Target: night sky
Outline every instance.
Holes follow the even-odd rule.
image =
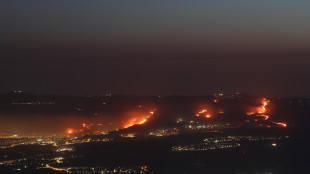
[[[0,93],[20,89],[28,92],[62,94],[77,94],[98,93],[108,91],[114,94],[156,95],[203,95],[218,92],[230,93],[238,91],[263,96],[281,97],[310,96],[310,0],[304,0],[198,0],[180,0],[176,1],[164,0],[142,1],[130,0],[94,0],[90,1],[74,0],[53,0],[49,1],[35,0],[0,0]]]

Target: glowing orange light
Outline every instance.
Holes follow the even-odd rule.
[[[200,110],[199,114],[202,114],[209,111],[205,109],[201,111]]]
[[[265,98],[264,97],[261,101],[261,106],[260,106],[256,108],[256,112],[248,112],[247,115],[251,116],[255,116],[256,118],[259,117],[263,117],[264,120],[268,120],[270,116],[268,115],[263,114],[267,112],[267,107],[270,101]],[[282,127],[287,127],[287,124],[285,123],[278,123],[273,121],[269,121],[271,122]],[[269,128],[273,126],[270,125],[267,125],[265,126]],[[258,119],[254,119],[255,122]]]
[[[67,129],[67,134],[71,134],[74,133],[74,130],[70,128]]]
[[[198,115],[208,112],[206,111],[208,110],[204,109],[200,111],[195,115],[198,116],[200,116]]]
[[[208,112],[207,109],[204,109],[200,111],[196,114],[197,117],[202,116],[204,116],[206,118],[211,118],[211,115],[208,113],[206,112]]]
[[[275,123],[283,127],[287,127],[287,124],[285,123]]]
[[[154,111],[151,111],[150,110],[149,115],[144,116],[141,118],[134,118],[132,119],[123,126],[125,128],[126,128],[139,124],[144,124],[154,113]]]
[[[265,98],[263,98],[262,101],[262,106],[258,109],[258,113],[265,113],[266,111],[266,107],[268,104],[268,100]]]
[[[249,112],[245,114],[249,115],[254,115],[256,113],[252,112]]]
[[[263,120],[268,120],[269,118],[269,116],[267,115],[255,115],[258,117],[263,117],[265,119]]]
[[[148,120],[146,119],[143,120],[137,124],[142,124],[146,122]]]
[[[265,98],[263,98],[261,102],[262,104],[263,105],[257,108],[257,112],[261,114],[266,112],[266,106],[267,106],[269,101]]]
[[[261,101],[261,103],[262,105],[258,107],[257,107],[255,112],[249,112],[245,114],[250,115],[254,115],[255,113],[262,114],[266,113],[267,109],[266,108],[268,104],[269,100],[268,100],[265,98],[264,97]]]
[[[211,118],[212,117],[208,114],[204,116],[207,118]]]

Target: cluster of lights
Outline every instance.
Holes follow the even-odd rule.
[[[228,136],[224,137],[213,137],[207,138],[203,140],[203,143],[185,145],[177,146],[173,146],[171,150],[174,151],[205,151],[212,150],[229,148],[233,148],[241,146],[241,143],[245,141],[260,141],[262,142],[280,140],[284,138],[289,138],[289,136],[283,137],[284,136],[274,137],[268,137],[260,136],[262,137],[256,136]],[[271,146],[276,147],[278,143],[273,142],[272,144],[271,142]]]

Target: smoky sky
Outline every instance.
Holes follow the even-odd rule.
[[[30,92],[64,94],[76,94],[97,93],[108,91],[117,94],[156,95],[203,95],[218,92],[229,93],[238,91],[252,94],[268,96],[310,96],[310,84],[309,80],[310,70],[310,0],[264,0],[260,1],[252,0],[236,0],[232,1],[220,0],[215,1],[205,0],[180,1],[160,0],[152,1],[122,0],[92,1],[70,0],[62,1],[58,0],[50,1],[29,0],[25,1],[9,0],[1,0],[0,5],[0,92],[7,92],[15,89],[19,89]]]

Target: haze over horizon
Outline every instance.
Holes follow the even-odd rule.
[[[177,2],[160,0],[150,2],[133,0],[129,1],[62,1],[57,0],[45,2],[34,0],[23,1],[9,0],[3,0],[0,4],[0,77],[2,84],[0,88],[0,93],[20,89],[27,92],[75,95],[79,94],[98,93],[106,91],[116,94],[151,95],[204,95],[220,92],[227,93],[240,92],[270,97],[310,97],[310,83],[307,78],[310,74],[310,34],[309,9],[310,1],[302,0],[297,1],[287,0],[256,1],[252,0],[246,1],[239,0],[231,1],[202,1],[198,0],[190,1],[181,0]]]

